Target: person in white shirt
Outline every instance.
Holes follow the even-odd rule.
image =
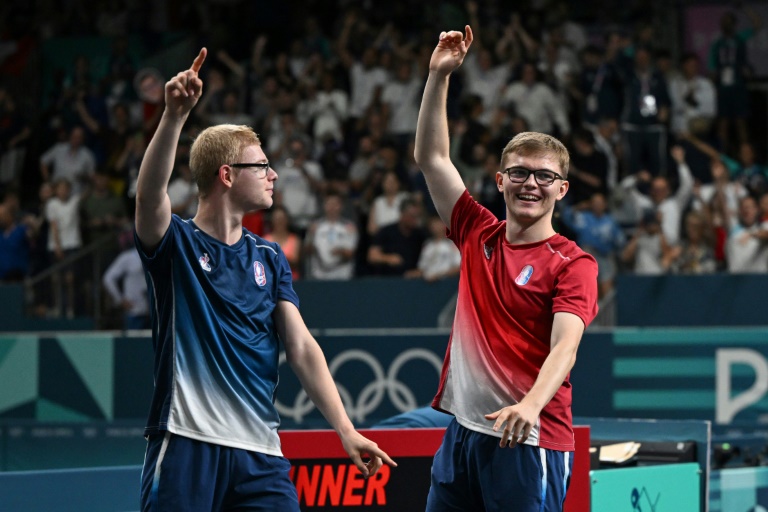
[[[467,86],[467,92],[479,96],[483,105],[483,111],[478,120],[484,125],[489,126],[500,104],[503,90],[511,74],[509,64],[494,64],[493,55],[489,49],[481,48],[479,52],[467,56],[463,73]]]
[[[431,236],[425,243],[420,254],[416,274],[407,274],[408,277],[421,277],[427,281],[434,281],[459,274],[461,262],[461,256],[460,252],[454,243],[445,236],[445,225],[438,215],[432,215],[428,220],[428,227]]]
[[[732,273],[768,273],[768,221],[760,222],[757,201],[751,196],[745,196],[740,202],[738,218],[731,220],[726,246],[726,258],[728,271]]]
[[[503,95],[502,100],[502,105],[513,106],[516,112],[526,120],[531,131],[552,134],[556,125],[562,137],[567,137],[570,133],[571,128],[564,106],[553,92],[551,88],[537,79],[537,70],[535,64],[527,62],[522,65],[521,78],[508,86]]]
[[[382,88],[389,81],[389,75],[386,69],[377,64],[377,50],[372,46],[367,46],[363,51],[362,56],[357,60],[348,46],[353,26],[360,21],[354,11],[349,11],[343,22],[342,30],[336,42],[336,49],[342,64],[349,71],[350,97],[349,117],[353,120],[362,120],[365,116],[366,112],[380,93]]]
[[[385,226],[399,221],[400,217],[400,207],[403,201],[408,198],[409,194],[402,190],[402,185],[396,172],[392,170],[387,170],[382,177],[381,186],[382,192],[373,200],[368,219],[367,232],[372,236]]]
[[[333,73],[326,70],[321,77],[319,90],[314,84],[308,84],[308,97],[298,104],[297,110],[300,120],[305,126],[312,126],[313,137],[318,143],[329,138],[340,142],[344,141],[343,127],[349,113],[349,98],[347,92],[337,86]]]
[[[52,262],[60,262],[82,247],[79,210],[80,196],[72,193],[72,186],[67,179],[61,178],[54,183],[55,196],[48,201],[45,207],[45,215],[49,225],[47,248]],[[70,319],[75,313],[75,292],[76,274],[78,270],[75,265],[68,265],[62,274],[56,273],[53,279],[55,296],[61,297],[59,301],[63,309],[60,313],[66,314]],[[57,291],[63,290],[63,298]],[[61,282],[63,276],[63,287]]]
[[[146,280],[140,257],[133,244],[126,241],[133,238],[123,237],[126,247],[109,266],[102,278],[102,282],[105,288],[114,304],[123,310],[123,328],[127,330],[134,329],[144,329],[149,328],[149,309]]]
[[[308,279],[336,280],[347,280],[352,278],[354,274],[354,259],[359,239],[356,224],[342,216],[343,200],[338,193],[331,191],[326,194],[324,202],[324,216],[313,223],[308,230],[305,242],[305,250],[308,257]]]
[[[639,224],[633,235],[622,251],[621,260],[630,265],[635,273],[641,275],[660,275],[668,272],[675,256],[673,248],[668,242],[660,224],[659,213],[650,208],[643,214]]]
[[[85,133],[82,127],[75,127],[70,132],[68,141],[57,143],[46,151],[40,158],[40,168],[43,181],[57,181],[61,179],[68,179],[74,195],[80,194],[96,168],[96,162],[93,152],[84,145]]]
[[[677,191],[672,196],[669,182],[665,177],[659,176],[652,178],[648,171],[642,171],[635,175],[631,175],[622,180],[621,186],[628,200],[632,203],[639,216],[644,210],[653,209],[661,215],[661,226],[667,242],[672,246],[677,244],[680,238],[680,233],[682,222],[682,214],[692,197],[694,181],[690,170],[685,161],[685,152],[681,146],[674,146],[671,151],[672,157],[677,163],[679,181]],[[639,182],[650,182],[650,191],[648,196],[642,193],[635,187]]]
[[[318,213],[318,197],[323,191],[325,184],[322,168],[319,163],[308,157],[306,143],[300,138],[294,138],[289,143],[289,155],[279,168],[281,184],[276,187],[282,204],[288,212],[294,223],[294,228],[303,234],[311,221]]]
[[[681,60],[681,69],[682,73],[670,82],[670,96],[672,107],[671,130],[676,134],[686,133],[693,130],[691,123],[698,123],[702,126],[694,127],[698,133],[705,126],[710,126],[717,114],[716,90],[712,81],[699,73],[699,60],[697,55],[693,53],[686,53]]]
[[[193,177],[187,160],[177,161],[175,168],[176,175],[169,184],[167,192],[171,202],[172,213],[176,214],[185,219],[193,217],[197,213],[198,199],[198,189]]]
[[[382,103],[384,115],[388,122],[387,132],[399,138],[400,145],[404,146],[415,133],[418,116],[418,108],[423,88],[421,77],[416,73],[412,62],[402,60],[397,64],[395,80],[388,83],[384,86],[382,93]]]

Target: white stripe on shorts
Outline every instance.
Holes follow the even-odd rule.
[[[541,490],[542,508],[546,502],[547,486],[547,478],[548,474],[547,461],[547,451],[543,448],[539,448],[542,470]]]
[[[155,493],[158,487],[161,474],[161,467],[171,436],[171,432],[166,431],[157,460],[155,464],[155,468],[152,489]]]

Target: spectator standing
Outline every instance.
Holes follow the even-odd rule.
[[[55,144],[40,157],[40,167],[43,180],[48,181],[58,182],[62,179],[67,179],[74,195],[81,194],[96,168],[96,162],[93,153],[84,145],[85,133],[82,127],[75,127],[70,130],[68,141]]]
[[[718,136],[721,148],[727,151],[732,147],[731,141],[734,130],[738,144],[748,141],[746,120],[749,115],[749,96],[746,83],[751,74],[747,54],[746,41],[753,37],[757,31],[761,29],[762,21],[755,11],[744,4],[744,11],[753,26],[737,33],[737,13],[730,10],[722,15],[720,22],[721,35],[711,43],[709,53],[709,69],[712,74],[717,88]]]
[[[608,160],[603,153],[597,150],[594,135],[588,130],[584,128],[575,129],[572,139],[571,164],[569,171],[569,180],[570,184],[568,200],[571,204],[577,205],[583,201],[588,201],[597,192],[607,197],[608,192],[607,179],[608,181],[609,164]]]
[[[307,145],[302,138],[293,138],[289,143],[288,157],[280,164],[280,182],[276,188],[279,195],[281,205],[285,207],[293,223],[292,227],[303,236],[309,224],[318,215],[318,197],[323,193],[325,186],[324,178],[321,166],[309,157]]]
[[[521,78],[509,85],[503,94],[503,104],[512,109],[519,115],[525,119],[531,131],[553,134],[556,126],[561,137],[567,137],[571,130],[565,107],[549,86],[538,80],[538,72],[534,62],[526,62],[521,65]]]
[[[653,177],[646,171],[628,177],[623,180],[621,185],[634,207],[636,212],[642,212],[649,209],[660,212],[661,220],[660,220],[666,243],[673,245],[678,243],[683,213],[688,206],[693,194],[693,178],[685,160],[685,151],[679,146],[675,146],[672,150],[672,156],[677,164],[678,174],[678,183],[676,192],[672,195],[669,180],[662,176]],[[638,190],[638,185],[649,186],[651,191],[646,195]]]
[[[402,190],[402,186],[399,178],[396,172],[390,170],[384,173],[381,182],[381,193],[375,197],[372,203],[368,219],[367,232],[372,236],[385,226],[391,224],[395,223],[400,219],[401,213],[400,205],[409,197],[408,192]]]
[[[759,218],[759,210],[756,200],[749,195],[741,199],[738,217],[730,219],[728,237],[726,243],[726,254],[727,268],[730,273],[768,273],[768,222],[761,222]]]
[[[122,237],[124,248],[105,271],[102,280],[102,284],[107,291],[114,305],[120,308],[123,313],[123,329],[127,330],[140,329],[146,329],[150,327],[146,279],[139,254],[132,242],[132,237]]]
[[[79,210],[80,196],[73,193],[71,184],[65,177],[54,182],[54,195],[46,205],[46,216],[49,226],[49,233],[47,246],[50,262],[55,263],[63,261],[66,257],[73,254],[82,247]],[[63,284],[62,275],[58,273],[54,275],[54,289],[58,298],[57,304],[63,307],[63,311],[57,311],[56,314],[64,314],[71,319],[75,314],[75,288],[77,268],[76,264],[67,267],[63,272]],[[63,290],[63,297],[59,290]]]
[[[700,74],[700,63],[697,55],[693,53],[687,53],[681,59],[681,74],[671,81],[669,89],[672,109],[671,130],[677,136],[686,132],[708,133],[717,115],[716,88],[710,79]]]
[[[417,273],[409,274],[409,277],[420,277],[429,282],[459,275],[461,263],[461,255],[455,244],[445,236],[446,226],[437,214],[427,219],[427,224],[430,235],[423,247],[418,262]]]
[[[398,150],[404,151],[415,132],[415,128],[418,115],[418,104],[423,88],[421,76],[412,60],[401,60],[396,64],[394,80],[389,82],[383,87],[381,99],[383,115],[387,122],[387,132],[395,138]]]
[[[347,280],[353,277],[355,270],[355,255],[359,239],[356,225],[350,220],[343,217],[343,201],[342,196],[335,192],[329,191],[324,198],[324,216],[313,222],[308,231],[305,241],[305,252],[308,257],[307,273],[309,279],[328,280]]]
[[[634,66],[624,81],[624,94],[621,127],[625,143],[624,157],[625,167],[631,175],[643,169],[647,170],[654,176],[666,175],[667,134],[665,125],[669,118],[670,99],[666,82],[663,76],[652,67],[650,51],[642,46],[635,49]]]
[[[113,240],[105,246],[109,252],[119,249],[117,242],[118,233],[125,228],[127,217],[124,203],[121,198],[115,196],[109,186],[109,176],[103,172],[96,172],[93,176],[88,191],[80,198],[80,214],[83,227],[84,243],[91,243],[110,235]],[[111,253],[109,260],[116,255]]]

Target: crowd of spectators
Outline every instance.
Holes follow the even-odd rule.
[[[477,37],[460,71],[452,75],[448,104],[452,156],[474,198],[503,219],[506,207],[494,181],[502,148],[514,134],[532,129],[557,135],[571,150],[570,191],[557,210],[557,228],[599,259],[601,296],[611,292],[617,272],[661,273],[768,272],[768,168],[760,162],[765,150],[749,135],[746,85],[751,75],[744,42],[762,27],[758,15],[746,9],[751,26],[741,31],[734,13],[725,14],[708,63],[691,52],[674,59],[672,49],[661,46],[653,16],[664,2],[630,2],[611,10],[594,1],[577,14],[566,0],[540,0],[511,5],[492,1],[440,2],[288,2],[282,7],[238,0],[176,4],[113,0],[90,9],[73,0],[62,13],[25,8],[15,1],[5,5],[0,44],[0,191],[0,280],[11,281],[33,276],[96,242],[109,262],[130,247],[134,187],[143,152],[160,118],[165,77],[135,60],[128,48],[129,35],[139,32],[149,44],[159,45],[161,32],[183,31],[212,56],[203,67],[204,94],[184,130],[169,191],[173,212],[188,219],[196,212],[196,188],[189,169],[189,146],[201,129],[218,122],[253,125],[277,174],[275,208],[244,218],[244,226],[282,245],[297,279],[343,279],[373,275],[436,279],[456,274],[459,264],[456,249],[446,242],[424,181],[413,159],[413,140],[428,61],[440,30],[471,25]],[[112,41],[108,66],[98,75],[85,55],[61,66],[46,97],[30,98],[25,84],[34,72],[34,47],[51,38],[96,35]],[[137,275],[134,261],[121,254],[119,268],[106,272],[105,286],[114,304],[134,317],[147,307],[135,304],[136,287],[115,281]],[[77,305],[77,266],[58,276],[70,287],[69,306]]]

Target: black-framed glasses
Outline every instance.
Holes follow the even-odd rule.
[[[553,171],[545,169],[530,169],[518,166],[505,169],[502,172],[507,174],[511,182],[520,183],[524,183],[532,173],[536,182],[540,185],[550,185],[557,179],[565,181],[568,179]]]
[[[255,173],[258,178],[262,178],[266,177],[270,168],[270,164],[267,160],[267,162],[251,163],[237,163],[227,164],[231,167],[236,168],[252,168],[257,169]],[[215,174],[218,175],[218,169]]]

